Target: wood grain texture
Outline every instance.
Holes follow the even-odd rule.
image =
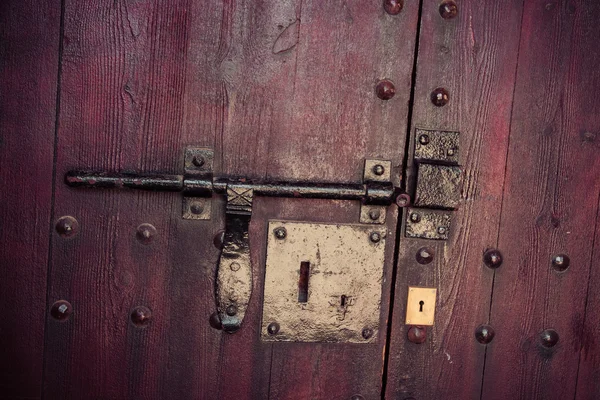
[[[0,5],[0,180],[4,189],[0,192],[0,268],[2,276],[0,309],[0,398],[38,398],[41,394],[48,257],[49,227],[51,216],[52,174],[54,147],[60,23],[60,1],[3,1]]]
[[[410,80],[417,11],[413,5],[399,18],[386,15],[379,4],[271,0],[252,2],[175,1],[170,4],[110,1],[66,2],[61,113],[57,152],[56,215],[74,215],[82,227],[73,238],[54,237],[50,298],[70,300],[74,310],[68,322],[49,321],[45,388],[48,398],[80,398],[90,393],[100,398],[294,398],[300,392],[312,398],[346,398],[361,392],[368,398],[380,396],[385,324],[390,291],[391,265],[386,266],[380,344],[363,346],[307,345],[263,344],[259,339],[267,221],[270,217],[330,222],[358,222],[359,205],[351,202],[257,199],[250,234],[254,278],[254,293],[241,330],[231,336],[210,328],[207,321],[214,308],[214,279],[218,253],[212,237],[224,228],[224,201],[214,200],[211,221],[181,220],[181,196],[173,194],[72,190],[62,184],[62,175],[70,169],[181,172],[183,149],[187,144],[214,147],[216,175],[357,182],[362,179],[362,160],[367,156],[393,160],[395,183],[399,183]],[[376,98],[374,88],[377,80],[386,77],[396,82],[397,96],[386,103]],[[136,328],[129,320],[130,311],[139,304],[152,309],[152,320],[145,328]],[[135,238],[137,225],[151,222],[159,232],[151,243],[145,246]],[[395,232],[395,214],[392,209],[387,217],[390,231]],[[285,360],[297,360],[299,368],[288,367]],[[390,261],[393,247],[387,249]]]
[[[525,3],[517,78],[499,243],[504,256],[504,265],[497,270],[494,287],[491,322],[496,328],[496,338],[488,350],[482,395],[486,399],[563,399],[575,397],[581,346],[598,328],[587,325],[587,337],[584,331],[585,308],[595,222],[600,191],[598,145],[585,132],[597,133],[600,120],[595,95],[599,83],[596,21],[600,8],[596,1],[555,2],[533,1]],[[540,346],[539,333],[548,328],[556,329],[560,337],[558,344],[550,349]],[[551,257],[559,252],[570,256],[570,268],[560,274],[551,267]],[[595,382],[581,382],[580,397],[593,396]],[[586,367],[584,355],[582,374],[594,371]]]
[[[438,1],[424,0],[422,10],[411,133],[413,137],[416,128],[460,131],[459,161],[463,171],[462,200],[458,210],[453,213],[450,239],[446,242],[401,237],[399,251],[386,394],[388,399],[472,399],[479,398],[484,365],[485,347],[475,340],[474,333],[477,326],[488,322],[493,271],[483,265],[482,257],[486,248],[496,248],[502,197],[502,187],[508,143],[512,99],[517,59],[522,1],[496,2],[458,1],[458,16],[452,20],[440,17]],[[419,345],[407,340],[408,326],[405,321],[408,286],[434,287],[438,289],[435,325],[427,328],[427,341]],[[433,106],[429,94],[437,87],[448,89],[450,102],[444,107]],[[416,259],[417,250],[425,246],[435,253],[433,263],[426,265],[419,264]],[[412,162],[414,137],[411,142],[408,170],[409,187],[415,188],[416,169]]]

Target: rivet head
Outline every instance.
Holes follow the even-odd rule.
[[[570,259],[567,255],[563,254],[558,254],[552,257],[552,266],[555,270],[559,272],[563,272],[567,270],[570,264]]]
[[[384,0],[383,3],[384,10],[389,14],[392,15],[396,15],[400,13],[402,11],[404,3],[404,0]]]
[[[144,244],[146,244],[150,243],[153,239],[157,232],[156,228],[152,225],[147,223],[142,223],[144,224],[140,224],[137,228],[136,236],[139,241]]]
[[[234,305],[229,305],[226,309],[226,314],[230,316],[233,316],[237,314],[237,307]]]
[[[486,344],[490,343],[493,339],[495,335],[495,331],[494,330],[491,326],[485,324],[481,324],[483,325],[478,326],[475,331],[475,337],[478,342],[482,344]]]
[[[421,217],[418,213],[412,212],[410,216],[410,221],[414,223],[418,223],[421,219]]]
[[[401,193],[403,194],[399,194],[396,198],[396,205],[401,208],[402,208],[406,207],[410,205],[411,200],[409,195],[405,193]]]
[[[216,311],[212,313],[209,318],[209,325],[213,328],[218,330],[222,330],[222,325],[221,320],[218,313]]]
[[[457,16],[458,10],[457,3],[456,5],[455,1],[450,0],[446,0],[441,3],[439,7],[439,11],[442,18],[447,19],[451,19]]]
[[[432,262],[434,257],[434,253],[430,248],[426,247],[422,247],[417,251],[416,258],[417,262],[424,265],[428,264]]]
[[[381,235],[377,232],[371,232],[369,237],[371,242],[376,243],[378,243],[381,239]]]
[[[144,327],[148,325],[152,316],[150,309],[144,306],[136,306],[132,311],[130,315],[132,323],[139,328]]]
[[[196,215],[200,215],[204,211],[204,207],[203,206],[200,202],[195,201],[190,204],[190,212]]]
[[[380,211],[377,209],[373,209],[369,211],[369,215],[368,213],[370,219],[375,221],[379,219],[381,215]]]
[[[486,250],[483,256],[483,261],[486,266],[490,268],[495,269],[501,266],[503,261],[503,259],[502,255],[500,251],[496,249],[489,249],[487,250]]]
[[[373,336],[374,332],[373,329],[366,327],[362,329],[362,336],[365,340],[369,339]]]
[[[218,231],[213,238],[213,243],[216,249],[217,248],[218,250],[222,250],[224,241],[225,231]]]
[[[276,238],[281,240],[286,238],[287,234],[287,232],[285,228],[283,227],[278,227],[273,231],[274,235]]]
[[[75,235],[78,231],[79,227],[78,221],[74,217],[70,216],[61,216],[58,220],[55,226],[57,232],[60,236],[65,237],[71,237]]]
[[[385,169],[382,165],[378,164],[373,166],[372,171],[375,175],[380,176],[384,174],[385,170]]]
[[[449,101],[449,94],[447,90],[443,88],[440,87],[433,90],[431,94],[431,100],[434,105],[438,107],[441,107],[446,105]]]
[[[352,400],[365,400],[365,399],[362,395],[358,394],[354,395],[349,399]]]
[[[72,312],[72,306],[68,301],[64,300],[57,300],[52,306],[50,312],[52,317],[59,321],[66,321],[69,317]]]
[[[595,141],[596,137],[596,133],[590,131],[586,131],[581,134],[581,136],[583,141],[586,142],[591,142]]]
[[[197,167],[202,167],[205,163],[205,158],[200,155],[195,155],[192,160],[192,163]]]
[[[425,134],[421,134],[419,138],[419,143],[423,145],[426,145],[430,143],[430,139],[429,135]]]
[[[273,322],[269,324],[267,328],[267,331],[269,335],[275,335],[279,332],[280,328],[280,326],[277,322]]]
[[[426,340],[426,328],[422,326],[411,326],[408,331],[407,334],[408,340],[413,343],[417,344],[421,344],[425,342]]]
[[[240,264],[236,262],[232,262],[230,265],[230,269],[235,272],[240,270],[241,266]]]
[[[455,154],[455,149],[451,149],[453,148],[447,150],[447,155],[450,156],[454,156]]]
[[[393,83],[391,81],[387,80],[381,80],[376,86],[375,90],[378,97],[383,100],[388,100],[394,97],[395,93],[395,87]]]
[[[553,329],[545,329],[540,335],[540,337],[541,345],[545,347],[550,348],[554,346],[558,343],[559,339],[559,336],[557,332]]]
[[[441,226],[437,228],[437,230],[438,234],[442,235],[446,234],[447,230],[445,227]]]

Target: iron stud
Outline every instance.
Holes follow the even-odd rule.
[[[387,80],[381,80],[376,86],[375,90],[378,97],[383,100],[389,100],[394,97],[395,93],[395,87],[393,83],[391,81]]]

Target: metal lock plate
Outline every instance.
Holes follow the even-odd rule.
[[[419,164],[418,169],[418,176],[415,200],[413,204],[418,207],[449,209],[457,209],[461,198],[461,169],[457,166],[448,166],[428,164]]]
[[[377,341],[379,327],[383,272],[385,258],[386,226],[345,225],[276,221],[270,221],[268,238],[261,337],[263,341],[330,342],[372,343]]]

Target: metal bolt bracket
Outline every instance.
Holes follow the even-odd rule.
[[[186,175],[201,178],[212,178],[213,174],[214,150],[209,148],[193,147],[189,147],[185,149],[184,160],[184,170]],[[190,197],[184,196],[182,202],[182,218],[193,220],[210,220],[212,211],[212,202],[210,198]]]
[[[383,160],[367,159],[365,162],[363,176],[363,182],[378,182],[387,183],[391,181],[391,173],[392,163],[388,160]],[[359,222],[367,224],[384,224],[386,220],[386,214],[387,208],[386,206],[366,204],[361,204]]]
[[[360,215],[359,219],[360,223],[369,224],[384,224],[386,219],[386,208],[385,206],[361,204]]]
[[[435,130],[427,130],[416,127],[415,139],[415,143],[414,160],[421,162],[426,162],[450,164],[456,165],[459,161],[459,132]]]
[[[448,239],[451,226],[451,213],[447,211],[423,209],[411,209],[407,212],[405,233],[407,237],[442,240],[446,240]]]

